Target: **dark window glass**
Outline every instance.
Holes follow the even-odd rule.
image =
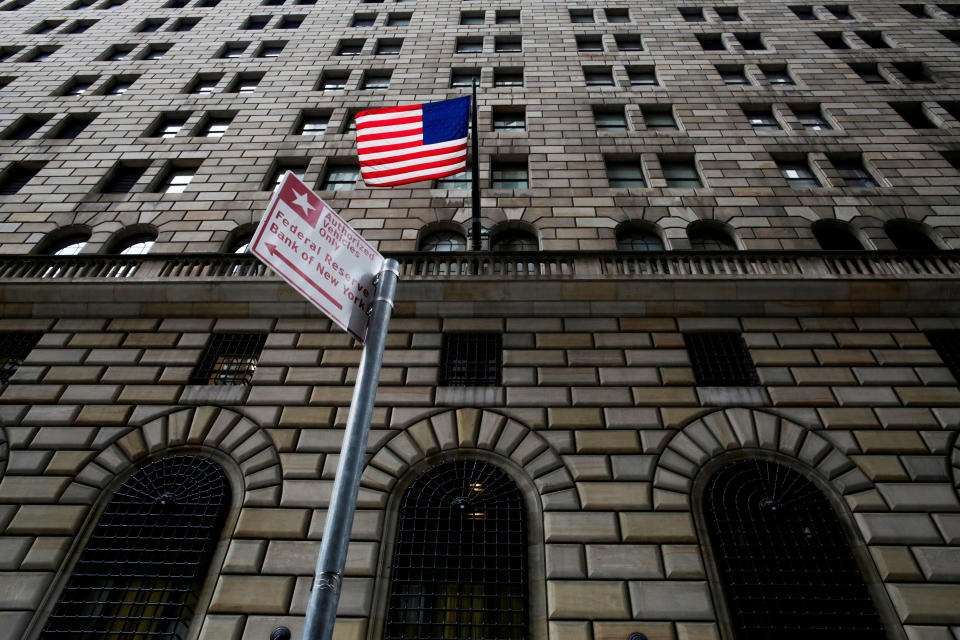
[[[499,36],[495,38],[494,47],[495,52],[499,53],[510,52],[522,52],[522,39],[518,36]]]
[[[614,38],[617,45],[618,50],[623,51],[643,51],[642,37],[637,34],[616,34]]]
[[[720,34],[697,34],[696,36],[703,50],[708,51],[719,51],[726,50]]]
[[[614,81],[612,71],[608,68],[601,68],[597,69],[584,69],[585,84],[588,86],[614,86]]]
[[[704,226],[699,225],[688,228],[687,232],[690,243],[693,250],[707,251],[733,251],[737,249],[736,244],[729,234],[722,229],[711,226]]]
[[[620,161],[606,160],[606,170],[609,186],[613,188],[642,188],[647,186],[644,177],[639,161]]]
[[[12,195],[17,193],[31,181],[39,172],[43,167],[45,163],[24,163],[16,162],[0,175],[0,195]]]
[[[30,352],[36,345],[42,336],[41,332],[1,332],[0,337],[0,386],[7,384],[12,376],[19,368]]]
[[[631,86],[654,86],[658,84],[655,67],[626,67],[629,82]]]
[[[758,34],[738,33],[734,35],[744,50],[752,51],[757,50],[765,50],[766,47],[760,35]]]
[[[924,333],[931,345],[937,352],[956,380],[960,382],[960,330],[937,330]]]
[[[833,157],[831,160],[840,176],[844,182],[844,186],[853,187],[876,187],[878,184],[871,174],[865,169],[861,161],[857,158],[839,158]]]
[[[914,128],[920,129],[935,128],[935,126],[930,120],[924,112],[920,103],[891,103],[890,106],[896,111],[899,116]]]
[[[305,16],[299,15],[289,15],[283,17],[276,26],[281,29],[296,29],[300,27],[305,19]]]
[[[43,115],[38,116],[24,116],[20,118],[3,133],[2,139],[11,140],[24,140],[29,138],[33,135],[49,121],[52,116]]]
[[[742,335],[735,332],[698,332],[683,334],[697,384],[703,386],[752,386],[760,384],[755,367]]]
[[[594,115],[595,125],[598,130],[628,130],[627,121],[623,107],[594,107]]]
[[[717,66],[716,69],[726,85],[747,85],[749,82],[742,65],[736,65],[732,66]]]
[[[209,385],[234,385],[249,384],[257,366],[258,360],[266,339],[266,334],[258,333],[213,333],[190,379],[190,384]]]
[[[738,22],[742,20],[737,7],[715,7],[715,10],[722,21],[727,22]]]
[[[926,13],[924,5],[920,4],[902,4],[899,6],[916,18],[925,19],[930,18]]]
[[[606,8],[604,11],[608,23],[626,23],[630,22],[629,10],[625,8]]]
[[[499,386],[501,382],[502,356],[502,334],[484,333],[443,333],[441,355],[440,386]]]
[[[791,85],[795,84],[793,79],[790,74],[788,68],[784,65],[771,65],[769,66],[761,66],[761,70],[768,82],[772,85]]]
[[[821,32],[816,34],[823,42],[827,46],[832,49],[849,49],[850,47],[843,38],[841,32]]]
[[[480,25],[484,24],[485,17],[484,16],[484,12],[480,11],[461,12],[460,19],[460,25]]]
[[[577,50],[581,52],[602,52],[603,48],[602,37],[599,35],[577,35],[575,39],[576,39]]]
[[[647,229],[635,227],[630,227],[618,233],[616,241],[618,250],[622,251],[643,252],[654,252],[663,251],[665,248],[661,238],[655,233]]]
[[[935,251],[939,248],[918,223],[906,220],[894,220],[886,223],[884,227],[885,232],[894,244],[897,250],[914,252]]]
[[[854,18],[847,5],[829,5],[825,7],[837,20],[853,20]]]
[[[523,640],[528,637],[527,626],[526,530],[522,498],[517,487],[501,469],[477,460],[457,460],[434,466],[414,481],[406,491],[400,504],[385,640],[408,640],[416,638],[448,638],[498,640]]]
[[[500,68],[494,70],[494,87],[524,86],[523,69],[498,69]]]
[[[659,107],[641,107],[641,111],[646,126],[648,130],[667,129],[677,129],[677,123],[670,108]]]
[[[702,7],[680,7],[679,11],[684,20],[690,22],[706,22]]]
[[[520,230],[509,230],[497,234],[493,239],[491,243],[491,248],[493,251],[508,252],[518,252],[537,251],[539,247],[538,239],[532,234],[526,231]]]
[[[519,10],[497,10],[495,14],[495,24],[521,24],[521,15]],[[482,22],[482,13],[481,15],[481,24]]]
[[[783,176],[792,188],[808,188],[821,186],[819,181],[807,163],[802,160],[778,160],[777,165]]]
[[[130,637],[172,640],[186,636],[229,505],[230,495],[227,479],[217,465],[200,456],[174,456],[159,460],[138,471],[116,491],[99,520],[41,635],[42,640],[76,640]]]
[[[78,136],[93,120],[97,116],[93,115],[69,115],[57,126],[54,129],[48,137],[55,139],[72,139]]]
[[[813,225],[812,230],[822,250],[835,251],[863,251],[863,245],[856,237],[848,224],[840,221],[823,221]]]
[[[461,251],[466,249],[466,240],[462,234],[454,231],[436,231],[425,236],[420,243],[420,251],[427,252],[435,252],[439,253]],[[470,184],[468,171],[463,173],[445,177],[437,180],[437,188],[469,188]],[[455,179],[460,179],[464,186],[449,186]],[[448,184],[441,185],[441,181],[447,181]],[[465,175],[466,179],[462,180]]]
[[[375,55],[399,55],[402,49],[403,39],[394,39],[388,40],[382,39],[377,41],[375,49]]]
[[[793,110],[795,115],[805,130],[815,131],[828,130],[833,128],[822,115],[818,107],[795,107]]]
[[[874,84],[884,84],[888,81],[880,74],[877,63],[866,63],[852,64],[851,62],[850,66],[853,71],[859,75],[864,82]]]
[[[356,188],[358,178],[360,177],[359,166],[344,164],[332,164],[327,170],[327,172],[320,186],[321,190],[344,191],[350,191]]]
[[[770,107],[764,108],[744,108],[744,114],[755,131],[768,131],[781,130],[781,127]]]
[[[321,90],[339,90],[345,88],[348,78],[347,74],[331,72],[332,73],[324,73],[319,83],[318,88]]]
[[[798,640],[815,636],[864,640],[881,640],[887,636],[836,513],[825,495],[811,482],[799,473],[771,461],[749,459],[730,463],[718,471],[709,482],[704,494],[704,514],[733,626],[738,640]]]
[[[376,14],[355,14],[352,19],[351,26],[356,27],[372,27],[376,18]]]
[[[569,12],[571,23],[594,23],[595,21],[592,9],[570,9]]]
[[[893,65],[908,81],[915,83],[927,83],[933,81],[924,63],[920,62],[911,61],[909,62],[894,62]]]
[[[117,165],[111,175],[102,189],[103,193],[109,193],[116,194],[129,192],[148,168],[144,165],[130,165],[121,163]]]
[[[937,5],[940,9],[944,11],[954,18],[960,18],[960,4],[941,4]]]
[[[491,163],[491,187],[495,189],[524,189],[528,188],[528,168],[526,162],[500,161],[494,159]]]
[[[245,30],[260,30],[265,29],[269,21],[269,16],[249,16],[244,22],[241,28]]]
[[[813,7],[808,5],[798,5],[789,7],[792,12],[801,20],[816,20],[818,19],[813,10]]]
[[[877,31],[859,31],[855,34],[868,45],[873,48],[890,48],[890,46],[883,36],[881,32]]]

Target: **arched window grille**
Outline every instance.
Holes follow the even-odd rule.
[[[420,250],[426,252],[440,252],[461,251],[466,249],[466,240],[463,235],[454,231],[442,230],[430,233],[423,238],[420,244]]]
[[[222,470],[208,459],[196,456],[175,456],[159,460],[141,469],[117,490],[101,516],[40,637],[44,640],[184,640],[196,609],[198,598],[229,504],[229,488]]]
[[[526,534],[521,494],[507,474],[494,466],[475,460],[459,460],[438,465],[417,478],[405,493],[401,505],[385,640],[526,640],[527,634]]]
[[[845,640],[882,640],[885,636],[883,627],[837,515],[825,495],[809,480],[799,473],[774,462],[753,459],[734,462],[724,467],[709,481],[704,498],[704,513],[733,626],[738,640],[808,640],[812,638],[841,638]]]
[[[536,251],[540,248],[537,238],[532,234],[523,230],[514,229],[501,232],[496,235],[493,240],[492,247],[493,251],[512,252],[519,252]]]
[[[645,252],[655,252],[664,251],[665,248],[662,240],[654,231],[638,226],[632,226],[621,230],[617,235],[616,241],[618,250],[622,251]]]
[[[687,231],[691,249],[701,251],[733,251],[737,249],[736,243],[724,229],[710,225],[703,224],[689,226]]]

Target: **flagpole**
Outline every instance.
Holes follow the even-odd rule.
[[[471,173],[472,195],[472,251],[480,251],[481,247],[480,197],[480,186],[478,173],[479,157],[479,139],[477,95],[477,78],[473,77],[472,85],[471,116],[472,136],[472,154]]]

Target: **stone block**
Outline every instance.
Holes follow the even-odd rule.
[[[576,486],[581,499],[581,503],[584,510],[609,510],[624,511],[650,508],[651,503],[649,483],[614,482],[578,482]]]
[[[36,609],[42,598],[49,582],[53,575],[51,572],[32,572],[20,571],[15,573],[0,573],[0,609],[4,610],[31,609]]]
[[[267,546],[267,542],[263,540],[241,540],[235,539],[230,542],[222,570],[227,573],[245,573],[252,574],[260,572]]]
[[[913,482],[901,483],[886,482],[888,483],[878,483],[876,487],[893,511],[960,511],[960,504],[957,500],[957,495],[952,485],[945,483],[917,483]]]
[[[578,453],[602,453],[606,454],[629,453],[642,453],[636,431],[616,430],[605,430],[603,431],[576,431],[575,436],[576,447]]]
[[[218,615],[208,614],[205,617],[197,640],[239,640],[245,617],[241,615]]]
[[[545,552],[546,577],[556,579],[568,578],[581,579],[586,577],[586,567],[584,559],[584,547],[579,544],[546,544]]]
[[[87,510],[87,506],[79,505],[21,505],[4,533],[11,535],[24,534],[35,535],[74,535],[78,530]]]
[[[547,585],[548,616],[552,619],[624,619],[630,617],[627,594],[624,581],[566,581],[548,580]]]
[[[242,538],[286,538],[301,539],[305,537],[311,513],[310,509],[291,509],[246,508],[241,511],[235,532],[235,537]]]
[[[720,633],[716,624],[708,623],[686,622],[679,622],[676,624],[677,640],[720,640]]]
[[[713,609],[707,583],[703,581],[678,581],[663,580],[659,581],[630,581],[629,586],[633,617],[644,620],[714,620]]]
[[[908,478],[898,456],[894,455],[854,455],[849,457],[864,473],[869,479],[875,482],[880,481],[888,481],[907,480]]]
[[[859,526],[867,544],[935,544],[940,542],[941,538],[929,516],[925,514],[903,513],[856,513],[854,516]]]
[[[956,606],[960,599],[960,584],[886,584],[887,590],[901,620],[907,624],[960,624],[960,608]]]
[[[666,579],[702,579],[706,576],[698,547],[694,545],[662,545],[663,562]]]
[[[549,407],[547,411],[548,428],[555,429],[602,429],[604,425],[602,415],[602,409],[589,407]]]
[[[910,454],[929,453],[919,434],[913,431],[878,431],[872,430],[868,431],[856,430],[854,435],[864,453],[881,453]]]
[[[662,578],[664,573],[660,561],[660,555],[655,545],[603,544],[587,544],[586,549],[587,574],[590,579],[629,579]]]
[[[913,553],[919,566],[927,580],[931,582],[960,582],[960,548],[952,547],[913,547]]]
[[[549,512],[544,514],[544,521],[545,541],[550,542],[613,542],[619,539],[616,514],[600,512]]]
[[[642,632],[648,640],[676,640],[672,623],[650,621],[596,621],[592,623],[593,631],[593,640],[624,640],[633,632]]]
[[[895,581],[921,581],[923,577],[909,548],[905,546],[870,546],[869,548],[882,580],[890,582]]]
[[[549,634],[550,640],[593,640],[591,633],[591,626],[589,622],[585,621],[558,621],[551,620],[549,623]]]
[[[294,578],[285,576],[223,575],[218,580],[208,611],[212,613],[265,614],[282,614],[287,613],[293,590]]]
[[[4,536],[0,538],[0,571],[12,571],[18,569],[22,560],[31,546],[32,541],[32,537],[24,537]]]
[[[641,512],[619,513],[623,542],[653,543],[692,543],[697,541],[692,519],[689,513]]]

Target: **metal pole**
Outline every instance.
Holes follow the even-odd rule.
[[[366,339],[361,358],[326,520],[312,588],[306,612],[303,640],[331,640],[341,590],[342,578],[356,504],[368,435],[380,373],[384,348],[396,287],[399,277],[399,265],[396,260],[386,259],[378,278],[377,297],[373,304]]]
[[[472,195],[472,251],[481,251],[481,237],[480,188],[478,167],[479,163],[479,139],[477,93],[477,79],[473,78],[472,85],[471,116],[472,136],[472,156],[471,173]]]

